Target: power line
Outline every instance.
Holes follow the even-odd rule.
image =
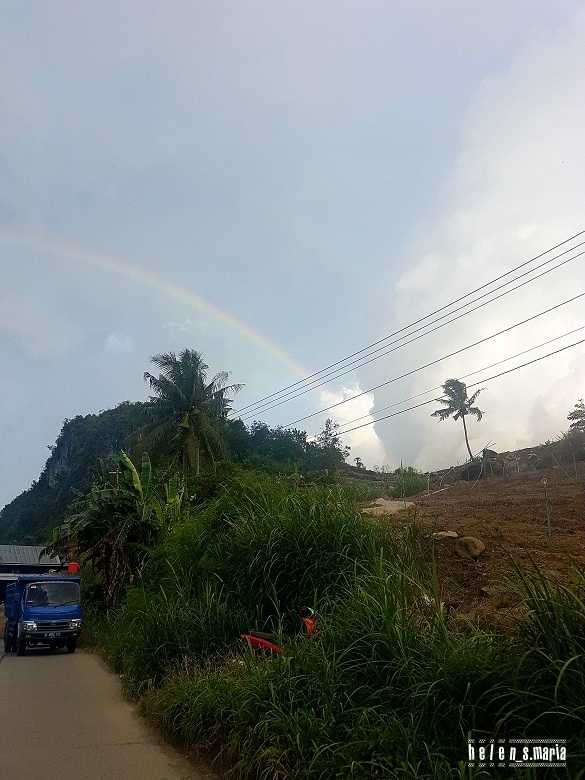
[[[479,286],[424,316],[352,353],[325,367],[297,381],[242,407],[238,412],[244,411],[280,394],[289,389],[305,383],[310,379],[357,355],[362,353],[405,330],[426,320],[444,310],[500,280],[569,242],[584,234],[585,230],[582,230],[569,237],[537,255],[521,263],[491,280]]]
[[[295,424],[354,400],[368,393],[388,385],[438,363],[488,341],[560,308],[572,302],[585,296],[585,292],[582,292],[553,306],[539,312],[525,319],[498,331],[490,335],[423,365],[367,389],[346,399],[287,423],[284,427],[289,427]]]
[[[291,396],[291,392],[285,394],[288,398],[283,396],[283,400],[278,401],[247,412],[241,419],[249,419],[256,415],[270,410],[296,399],[309,392],[325,385],[381,358],[386,356],[423,337],[430,334],[475,311],[544,276],[577,259],[585,254],[585,250],[538,274],[480,304],[433,328],[427,330],[418,336],[402,343],[373,357],[374,353],[387,348],[388,344],[365,356],[367,360],[360,359],[352,362],[353,367],[338,373],[338,369],[315,380],[308,386]],[[542,267],[550,262],[550,260],[526,272],[481,296],[440,317],[434,322],[428,323],[402,336],[389,344],[394,344],[424,329],[472,304],[484,297],[492,294],[503,287]],[[562,255],[559,255],[551,259],[556,259]],[[342,369],[347,368],[343,365]]]
[[[509,356],[505,358],[463,375],[458,375],[459,379],[463,380],[482,372],[493,368],[497,366],[559,340],[575,333],[585,330],[585,326],[580,326],[541,343]],[[340,427],[343,428],[368,417],[394,407],[428,394],[442,389],[443,385],[439,385],[434,387],[410,396],[406,398],[381,407],[377,411],[368,413],[344,422]],[[370,422],[376,422],[375,418]]]
[[[480,384],[483,384],[518,370],[560,353],[566,350],[574,347],[585,342],[585,338],[578,341],[558,349],[543,356],[534,359],[492,376],[471,384],[467,387],[474,387]],[[351,432],[373,424],[380,421],[394,417],[437,401],[435,398],[429,400],[374,420],[354,427],[339,434],[340,435],[345,435]]]

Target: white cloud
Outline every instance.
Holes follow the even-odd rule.
[[[367,467],[388,463],[388,457],[383,443],[376,432],[373,426],[367,426],[341,437],[344,443],[351,447],[350,461],[359,456]],[[342,426],[357,417],[363,418],[355,425],[369,422],[373,419],[371,415],[374,404],[374,394],[366,394],[331,411],[327,416],[332,418],[335,422]],[[361,392],[361,388],[357,384],[351,387],[343,387],[339,392],[331,391],[320,391],[320,402],[324,407],[337,403]]]
[[[106,338],[104,347],[107,352],[115,354],[128,354],[134,351],[134,344],[132,338],[126,334],[116,333],[118,332],[111,332]]]
[[[585,13],[579,13],[568,26],[525,47],[507,71],[485,82],[472,102],[462,130],[458,160],[444,199],[445,207],[436,223],[412,249],[412,263],[397,285],[401,292],[400,315],[405,322],[448,301],[585,227],[585,143],[585,104],[581,77],[585,69]],[[487,415],[481,424],[471,424],[471,435],[476,449],[493,440],[498,450],[533,444],[566,428],[566,414],[585,389],[584,350],[581,346],[489,384],[479,400]],[[432,343],[435,357],[585,290],[584,262],[583,258],[463,320],[456,326],[446,327]],[[584,323],[582,299],[444,365],[418,376],[413,389],[420,390],[494,361]],[[425,465],[452,462],[464,456],[463,434],[453,422],[438,423],[425,413],[417,419],[418,462]]]
[[[166,328],[173,332],[188,333],[192,332],[193,323],[190,318],[187,318],[181,322],[175,321],[170,321],[164,324]]]

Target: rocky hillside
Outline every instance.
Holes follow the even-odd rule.
[[[83,491],[88,487],[92,473],[97,462],[112,455],[115,451],[125,446],[131,433],[140,427],[144,411],[144,404],[125,402],[114,409],[66,420],[42,472],[38,480],[0,511],[0,543],[42,543],[46,538],[48,532],[59,520],[77,491]]]

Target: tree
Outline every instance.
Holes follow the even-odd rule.
[[[145,431],[156,440],[163,441],[173,456],[180,458],[185,473],[194,471],[196,475],[200,474],[200,454],[202,449],[215,466],[216,455],[222,451],[222,433],[231,401],[230,396],[238,392],[242,386],[238,384],[227,385],[228,372],[219,372],[209,382],[207,376],[208,368],[199,352],[186,348],[177,355],[172,352],[152,356],[152,362],[160,370],[158,377],[146,371],[144,377],[154,394],[149,401],[152,421]]]
[[[126,453],[122,452],[112,459],[116,470],[110,471],[103,463],[89,491],[74,502],[66,519],[53,533],[53,537],[48,549],[52,552],[76,551],[86,561],[92,564],[101,577],[105,605],[108,609],[117,603],[125,584],[134,576],[140,574],[148,553],[170,521],[176,519],[183,497],[183,489],[169,482],[165,487],[163,500],[156,494],[149,456],[143,456],[140,473]]]
[[[365,468],[365,467],[360,457],[359,456],[354,458],[355,466],[358,470],[361,470]]]
[[[570,430],[585,433],[585,404],[582,398],[575,405],[574,411],[570,412],[567,419],[571,421]]]
[[[473,460],[473,455],[470,448],[465,417],[469,415],[475,416],[479,422],[482,418],[483,414],[481,410],[473,405],[481,390],[477,390],[471,397],[468,397],[466,384],[456,379],[447,379],[443,386],[443,391],[446,397],[435,399],[446,406],[446,408],[436,410],[431,416],[437,417],[442,421],[447,419],[452,416],[454,420],[461,418],[463,425],[466,445],[471,459]]]
[[[323,468],[327,470],[334,469],[348,457],[350,452],[350,447],[342,445],[340,436],[338,433],[339,425],[329,418],[325,422],[324,428],[317,436],[315,441],[311,443],[312,458],[317,468]]]

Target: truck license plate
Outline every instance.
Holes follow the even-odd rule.
[[[59,637],[61,636],[61,632],[50,632],[47,634],[48,638],[52,638]]]

